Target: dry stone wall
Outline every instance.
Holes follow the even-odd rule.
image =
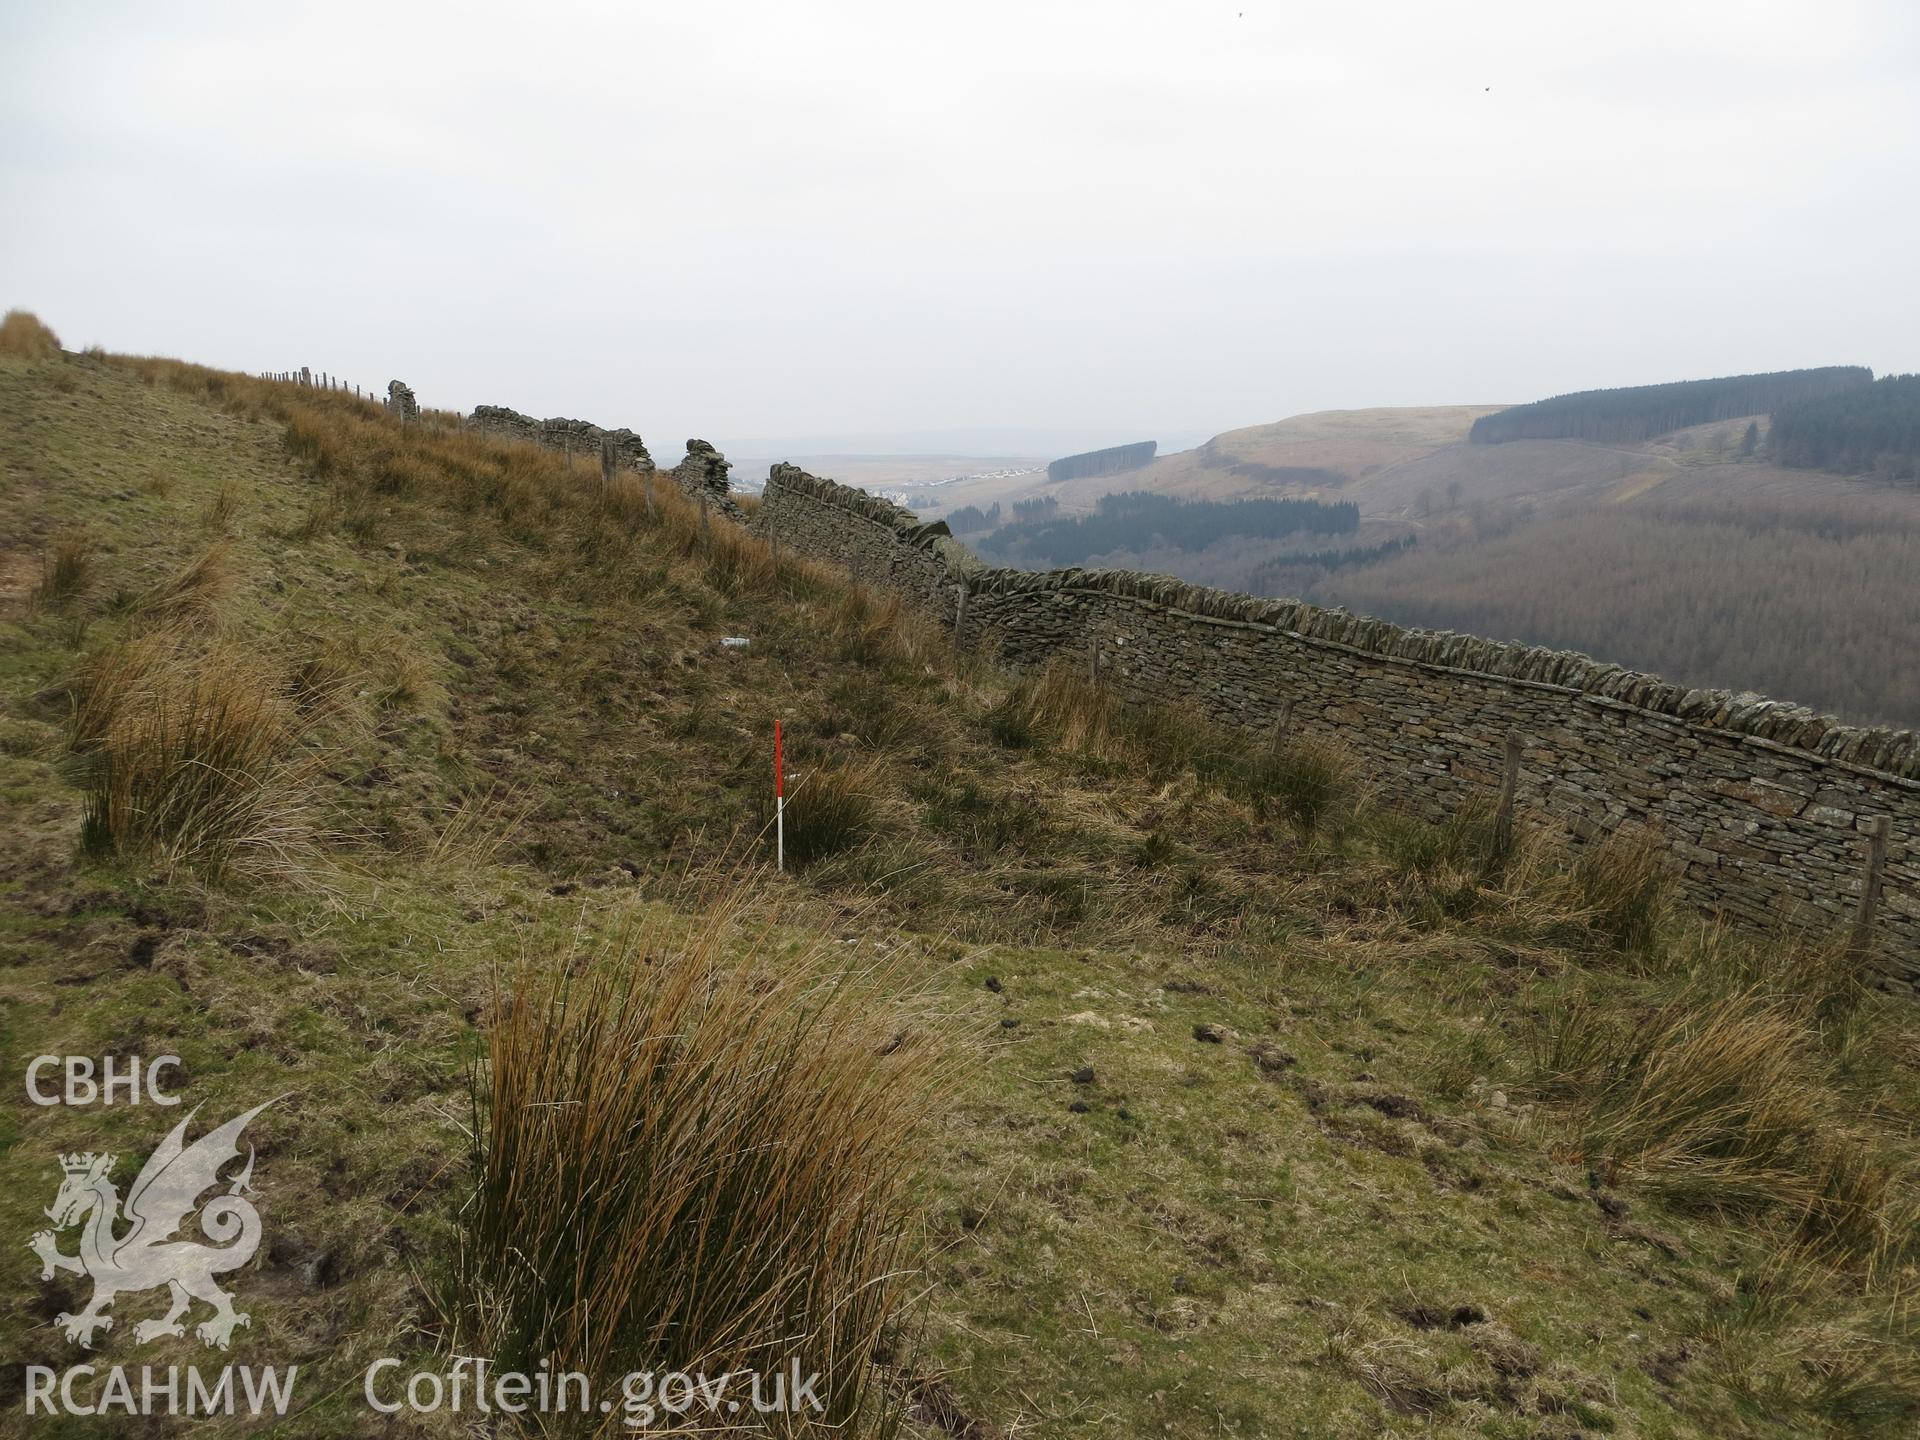
[[[1757,695],[1693,689],[1565,652],[1414,629],[1296,602],[1262,600],[1134,572],[1078,570],[1033,573],[987,567],[936,524],[858,490],[778,464],[771,473],[755,523],[768,536],[902,594],[957,631],[961,643],[993,649],[1013,667],[1037,667],[1062,656],[1092,666],[1121,694],[1138,702],[1188,701],[1223,722],[1265,730],[1284,712],[1294,732],[1346,745],[1398,806],[1433,817],[1492,798],[1500,785],[1509,730],[1523,742],[1517,801],[1520,823],[1553,826],[1586,843],[1621,828],[1641,828],[1661,840],[1685,896],[1703,908],[1759,925],[1793,921],[1828,930],[1850,926],[1868,870],[1871,830],[1890,825],[1873,943],[1891,987],[1912,992],[1920,977],[1920,741],[1910,732],[1859,728]]]
[[[560,418],[540,420],[503,406],[478,406],[466,420],[467,428],[587,458],[597,465],[604,443],[613,445],[616,467],[645,474],[656,474],[656,465],[640,436],[628,429],[608,430],[583,420]],[[744,522],[745,516],[731,496],[728,475],[731,463],[707,441],[692,438],[687,441],[687,455],[679,465],[665,472],[689,497],[709,505],[735,521]]]
[[[597,461],[604,441],[612,440],[621,468],[652,474],[656,466],[640,437],[629,429],[608,430],[583,420],[559,418],[540,420],[502,406],[477,406],[467,420],[467,428],[534,444]]]
[[[713,507],[737,522],[744,522],[745,516],[731,496],[729,478],[730,464],[720,452],[707,441],[690,438],[686,443],[687,454],[681,463],[669,472],[688,495]]]
[[[405,423],[418,419],[419,409],[415,393],[410,386],[396,379],[389,382],[387,406],[389,410]],[[303,377],[308,373],[304,368],[301,373]]]

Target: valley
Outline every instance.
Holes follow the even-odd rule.
[[[1302,497],[1357,506],[1359,525],[1333,542],[1311,532],[1270,540],[1230,534],[1196,551],[1145,538],[1078,563],[1158,572],[1217,587],[1337,605],[1402,623],[1552,646],[1699,684],[1760,691],[1864,722],[1920,726],[1920,672],[1907,659],[1920,645],[1920,610],[1911,581],[1920,544],[1920,486],[1895,480],[1780,467],[1764,457],[1767,415],[1742,416],[1691,426],[1633,443],[1528,438],[1495,445],[1468,443],[1468,428],[1497,407],[1322,412],[1231,432],[1133,471],[1048,485],[1043,475],[998,478],[931,489],[900,486],[907,503],[929,517],[1048,499],[1062,516],[1093,513],[1102,495],[1137,489],[1193,502]],[[961,537],[1005,563],[1044,565],[978,531]],[[1741,448],[1749,424],[1759,433],[1754,454]]]

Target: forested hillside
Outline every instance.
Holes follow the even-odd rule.
[[[1920,477],[1920,373],[1884,377],[1870,385],[1850,387],[1783,406],[1774,412],[1770,439],[1775,457],[1783,465],[1854,473],[1872,472],[1894,479],[1910,481]]]
[[[1296,534],[1347,535],[1358,529],[1359,511],[1350,501],[1331,504],[1308,499],[1266,499],[1225,502],[1184,501],[1145,492],[1127,492],[1102,496],[1095,513],[1033,524],[1004,526],[978,545],[981,554],[1011,564],[1038,567],[1078,565],[1092,557],[1169,545],[1185,551],[1200,550],[1223,538],[1279,538]]]
[[[1920,671],[1910,661],[1920,642],[1920,613],[1912,603],[1912,578],[1920,564],[1920,529],[1891,515],[1851,524],[1845,507],[1770,505],[1764,511],[1705,500],[1602,507],[1478,535],[1469,525],[1437,531],[1415,549],[1379,563],[1311,577],[1306,597],[1411,624],[1566,648],[1692,684],[1756,691],[1863,722],[1920,725]]]
[[[1493,444],[1522,439],[1574,439],[1592,442],[1632,444],[1691,425],[1772,412],[1783,406],[1870,385],[1873,376],[1867,367],[1838,366],[1569,393],[1486,415],[1473,422],[1468,439],[1475,444]]]
[[[1157,450],[1157,441],[1145,441],[1076,454],[1055,460],[1048,465],[1048,480],[1055,481],[1114,473],[1140,468],[1153,460]]]

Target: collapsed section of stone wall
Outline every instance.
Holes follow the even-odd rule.
[[[418,418],[419,409],[415,393],[410,386],[396,379],[389,382],[387,405],[388,409],[403,422],[409,422]]]
[[[687,453],[683,461],[670,472],[686,494],[695,499],[712,506],[735,521],[744,522],[746,517],[732,497],[728,476],[731,466],[722,454],[707,441],[690,438],[686,443]]]
[[[898,592],[956,631],[961,643],[991,648],[1013,667],[1037,667],[1064,656],[1093,667],[1122,695],[1137,702],[1188,702],[1222,722],[1266,730],[1284,713],[1300,735],[1339,742],[1367,763],[1371,779],[1400,806],[1434,817],[1490,800],[1500,782],[1510,730],[1523,742],[1518,800],[1523,823],[1556,826],[1581,843],[1622,828],[1641,829],[1661,842],[1685,895],[1703,908],[1763,926],[1786,919],[1829,930],[1849,923],[1866,877],[1873,830],[1889,823],[1875,937],[1894,986],[1913,990],[1920,967],[1920,741],[1910,732],[1854,726],[1761,696],[1687,687],[1568,652],[1415,629],[1299,602],[1264,600],[1136,572],[1077,570],[1034,573],[987,567],[937,525],[861,491],[782,465],[773,467],[755,524],[764,534]]]
[[[598,463],[604,445],[611,444],[617,468],[649,475],[659,472],[640,436],[625,428],[608,430],[583,420],[560,418],[540,420],[505,407],[479,405],[465,421],[469,429],[541,446]],[[683,462],[665,472],[688,496],[743,524],[746,517],[731,495],[728,475],[731,465],[718,450],[705,440],[689,439]]]
[[[504,406],[477,406],[467,420],[467,428],[539,445],[598,462],[604,440],[613,442],[619,467],[650,474],[656,467],[640,436],[628,429],[608,430],[586,421],[559,417],[540,420]]]

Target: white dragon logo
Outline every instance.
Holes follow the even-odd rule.
[[[64,1154],[59,1158],[64,1177],[52,1206],[43,1211],[54,1227],[35,1234],[27,1246],[42,1259],[42,1281],[52,1279],[57,1269],[91,1277],[95,1286],[92,1300],[80,1314],[61,1313],[56,1321],[70,1341],[91,1349],[95,1331],[112,1329],[113,1318],[103,1313],[117,1295],[167,1286],[172,1305],[163,1318],[140,1321],[133,1330],[137,1342],[185,1335],[180,1320],[195,1298],[214,1306],[216,1314],[196,1327],[196,1335],[207,1345],[226,1350],[235,1327],[249,1325],[249,1316],[234,1309],[232,1295],[220,1289],[213,1277],[238,1269],[255,1255],[261,1236],[260,1216],[242,1192],[251,1193],[252,1146],[243,1172],[200,1210],[200,1228],[213,1244],[171,1239],[227,1164],[238,1156],[237,1140],[247,1123],[274,1101],[267,1101],[188,1145],[183,1142],[192,1110],[153,1152],[131,1186],[122,1216],[119,1196],[110,1176],[117,1157],[111,1154]],[[55,1232],[83,1222],[77,1256],[63,1255],[56,1248]],[[116,1238],[115,1225],[130,1220],[131,1228]]]

